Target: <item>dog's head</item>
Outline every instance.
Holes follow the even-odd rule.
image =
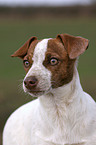
[[[24,68],[27,74],[26,75],[23,82],[23,88],[25,92],[27,92],[33,96],[39,96],[50,91],[51,89],[60,87],[68,83],[72,80],[74,71],[74,67],[75,63],[77,57],[85,51],[88,47],[88,40],[84,38],[80,37],[76,37],[66,34],[60,34],[54,39],[44,39],[39,41],[36,37],[32,37],[18,50],[11,56],[14,57],[19,57],[22,59],[23,59]]]

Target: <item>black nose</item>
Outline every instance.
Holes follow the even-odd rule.
[[[29,76],[31,77],[27,77],[24,81],[24,84],[27,89],[32,89],[37,86],[38,82],[37,78],[34,76]]]

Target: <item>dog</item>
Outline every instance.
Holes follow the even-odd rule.
[[[96,104],[90,95],[84,92],[81,86],[77,69],[77,61],[79,56],[87,49],[89,44],[89,40],[82,37],[69,35],[70,34],[58,34],[56,38],[53,38],[38,40],[37,37],[32,37],[19,49],[11,57],[18,57],[23,60],[24,68],[26,72],[26,75],[23,81],[23,87],[24,91],[34,97],[38,98],[22,106],[13,113],[9,118],[4,128],[3,137],[3,145],[96,145]]]

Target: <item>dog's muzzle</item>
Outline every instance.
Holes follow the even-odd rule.
[[[27,92],[34,97],[37,97],[44,94],[45,92],[49,91],[49,89],[48,87],[47,91],[43,85],[42,90],[39,86],[39,82],[40,83],[38,79],[34,76],[28,76],[30,77],[26,77],[23,82],[24,87],[23,85],[23,87],[25,92]]]

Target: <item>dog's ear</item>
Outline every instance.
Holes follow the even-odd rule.
[[[78,57],[80,55],[88,48],[89,44],[89,43],[88,39],[87,39],[80,37],[75,37],[68,34],[59,34],[59,36],[58,34],[56,38],[59,39],[60,39],[60,40],[63,44],[68,54],[70,59],[74,59]]]
[[[37,38],[36,37],[32,37],[20,48],[12,55],[10,56],[15,57],[20,57],[22,60],[27,53],[28,49],[29,48],[31,43],[35,40],[37,40]]]

